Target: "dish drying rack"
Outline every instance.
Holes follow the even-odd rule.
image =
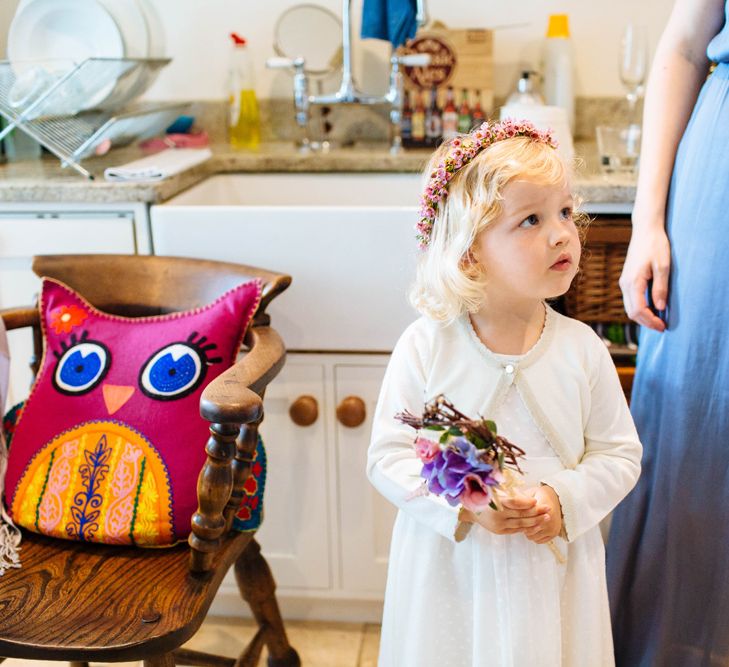
[[[0,61],[0,115],[6,119],[8,125],[0,131],[0,140],[15,128],[22,130],[59,158],[63,167],[71,167],[90,180],[95,177],[79,163],[90,156],[103,154],[111,147],[154,136],[167,127],[188,107],[188,103],[159,103],[142,105],[120,111],[113,101],[134,85],[138,96],[149,85],[159,70],[170,62],[170,58],[90,58],[78,63],[41,61]],[[28,101],[18,102],[16,85],[25,85],[21,78],[33,69],[57,72],[51,75],[44,74],[42,84],[26,96]],[[98,98],[98,109],[80,110],[69,113],[67,108]],[[109,101],[108,108],[104,108],[104,101]]]

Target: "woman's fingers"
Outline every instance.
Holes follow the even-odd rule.
[[[634,229],[623,270],[619,280],[626,312],[630,318],[642,326],[659,331],[665,331],[666,325],[648,306],[646,292],[650,281],[652,281],[651,298],[657,310],[664,310],[667,302],[669,277],[671,261],[669,240],[663,228],[648,227],[641,232]]]
[[[653,283],[651,291],[652,300],[655,305],[657,310],[664,310],[666,306],[668,294],[668,284],[670,269],[670,259],[666,261],[658,261],[653,264]]]
[[[623,299],[626,312],[630,318],[632,320],[643,326],[659,331],[665,330],[665,323],[652,312],[647,303],[646,296],[647,286],[648,282],[646,278],[640,276],[632,281],[621,280],[621,287],[623,290]],[[662,283],[659,282],[659,288],[663,296],[664,302],[667,296],[667,281],[665,288],[661,287]],[[654,277],[654,287],[656,285]]]

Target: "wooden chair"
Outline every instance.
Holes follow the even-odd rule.
[[[269,326],[268,303],[289,286],[291,277],[235,264],[172,257],[104,255],[37,256],[33,262],[34,273],[64,281],[101,310],[127,316],[151,315],[189,309],[212,301],[224,291],[254,276],[264,281],[263,298],[244,342],[248,354],[206,387],[199,404],[202,416],[211,423],[206,462],[198,479],[198,511],[194,514],[189,544],[166,549],[142,549],[57,540],[24,531],[21,553],[22,567],[0,576],[0,656],[39,660],[64,660],[78,666],[94,661],[143,660],[146,667],[180,665],[257,666],[264,643],[268,647],[268,667],[291,667],[300,665],[299,657],[288,641],[276,601],[274,580],[252,534],[229,530],[241,499],[257,440],[258,426],[263,418],[262,399],[266,386],[282,368],[286,352],[278,334]],[[242,596],[251,607],[259,630],[237,661],[178,648],[198,630],[225,574],[232,564]],[[33,327],[35,349],[31,367],[38,372],[41,341],[38,311],[33,307],[0,311],[7,328]]]

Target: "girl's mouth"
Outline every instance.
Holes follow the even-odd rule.
[[[571,257],[566,254],[562,254],[559,258],[554,264],[550,266],[550,270],[561,271],[559,272],[567,271],[571,267],[572,263]]]

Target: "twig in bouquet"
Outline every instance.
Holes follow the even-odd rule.
[[[434,429],[443,430],[455,435],[457,430],[479,449],[490,449],[495,459],[500,456],[499,465],[500,469],[507,465],[522,473],[517,459],[525,455],[524,450],[496,433],[496,426],[494,422],[483,418],[477,419],[471,419],[461,412],[443,395],[440,395],[426,404],[422,417],[418,417],[407,411],[396,414],[395,418],[417,430],[428,429]]]

